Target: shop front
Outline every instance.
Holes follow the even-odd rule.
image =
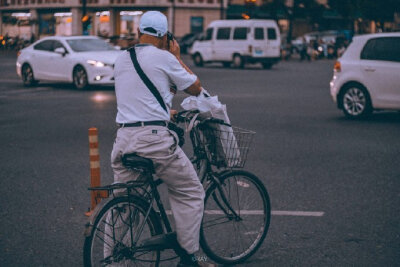
[[[31,25],[35,23],[31,18],[31,14],[28,12],[3,12],[2,15],[1,32],[5,35],[11,38],[15,38],[17,37],[26,40],[30,40],[32,35]]]

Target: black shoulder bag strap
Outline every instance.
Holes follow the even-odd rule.
[[[130,52],[130,56],[134,66],[138,74],[144,83],[155,97],[163,109],[168,113],[168,111],[163,99],[160,94],[156,87],[154,85],[143,71],[138,62],[134,46],[127,50]]]

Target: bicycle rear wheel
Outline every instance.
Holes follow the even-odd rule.
[[[220,177],[220,185],[214,184],[206,191],[205,207],[200,236],[200,240],[201,246],[205,253],[214,261],[221,264],[236,264],[244,261],[254,254],[261,245],[267,234],[270,222],[270,202],[268,192],[260,180],[254,175],[245,171],[231,171]]]
[[[163,233],[162,228],[155,212],[151,210],[149,216],[145,222],[145,216],[149,206],[143,199],[132,196],[123,196],[112,199],[98,212],[89,235],[85,238],[84,249],[84,266],[158,266],[160,259],[160,251],[139,251],[135,249],[133,242],[138,237],[138,244],[144,239]],[[142,231],[139,230],[143,227]]]

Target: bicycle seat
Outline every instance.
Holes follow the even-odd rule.
[[[139,169],[148,170],[152,173],[155,173],[154,166],[152,160],[142,157],[141,157],[134,153],[130,154],[126,154],[122,156],[122,161],[123,165],[127,168],[134,169]]]

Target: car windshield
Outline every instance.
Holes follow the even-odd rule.
[[[91,39],[87,38],[85,39],[73,39],[67,40],[67,42],[73,51],[77,52],[98,51],[116,50],[115,48],[110,45],[106,42],[100,39]]]

